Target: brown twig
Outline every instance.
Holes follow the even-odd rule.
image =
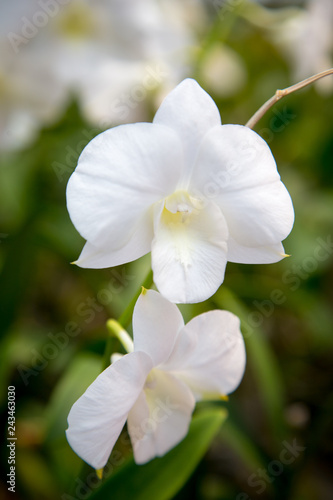
[[[274,104],[281,99],[286,96],[296,91],[309,85],[322,78],[333,74],[333,68],[331,68],[308,78],[296,84],[281,90],[277,90],[273,96],[261,106],[245,125],[247,127],[252,129],[257,123]]]

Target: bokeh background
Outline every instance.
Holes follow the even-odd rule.
[[[162,98],[185,77],[194,77],[212,95],[220,110],[223,122],[243,124],[278,89],[333,66],[333,3],[329,0],[288,1],[206,0],[18,0],[1,2],[0,11],[0,302],[1,312],[0,367],[2,420],[3,424],[1,458],[3,477],[0,487],[1,498],[45,500],[87,498],[94,488],[80,490],[78,480],[82,475],[82,462],[69,447],[64,435],[68,410],[101,369],[107,333],[105,323],[108,317],[118,318],[142,282],[150,266],[150,256],[114,269],[84,270],[69,264],[79,256],[83,243],[67,215],[65,195],[66,183],[84,146],[99,132],[122,123],[151,120]],[[181,307],[186,320],[206,310],[219,308],[231,310],[241,317],[248,359],[244,380],[228,402],[213,403],[227,409],[230,415],[214,438],[207,453],[174,498],[206,500],[244,500],[255,499],[312,500],[332,498],[333,356],[332,306],[333,302],[333,77],[329,77],[277,103],[254,128],[271,146],[282,178],[293,198],[296,216],[294,229],[285,242],[286,252],[292,256],[279,263],[259,266],[228,264],[225,283],[207,303]],[[16,493],[7,492],[7,386],[16,387]],[[129,498],[141,498],[138,491]]]

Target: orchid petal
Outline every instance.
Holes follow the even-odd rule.
[[[149,376],[148,384],[129,413],[127,425],[132,444],[135,461],[139,464],[143,464],[157,456],[163,456],[186,436],[195,404],[195,400],[190,390],[186,385],[171,374],[154,369]]]
[[[100,268],[105,268],[117,266],[137,259],[150,252],[152,239],[153,239],[153,231],[152,218],[149,210],[142,219],[142,221],[139,221],[136,228],[130,237],[130,239],[123,246],[116,250],[111,250],[106,247],[100,248],[95,246],[88,242],[85,245],[78,259],[75,264],[83,268],[91,268],[95,269]]]
[[[180,213],[173,214],[165,208],[155,215],[155,235],[152,245],[152,267],[154,274],[154,282],[161,293],[172,302],[181,303],[191,303],[203,301],[213,295],[223,281],[227,257],[227,247],[228,231],[225,220],[219,208],[211,203],[201,209],[194,209],[188,215]]]
[[[70,216],[79,233],[94,246],[103,249],[116,250],[126,245],[138,228],[138,221],[142,221],[147,215],[152,204],[173,192],[179,180],[179,173],[183,168],[182,146],[176,135],[170,128],[146,123],[136,123],[117,127],[106,131],[93,139],[86,147],[80,156],[77,168],[70,178],[67,188],[67,203]]]
[[[239,244],[231,237],[229,237],[228,242],[228,261],[237,263],[250,264],[265,264],[274,263],[279,261],[283,259],[286,255],[282,243],[278,243],[274,245],[268,246],[261,246],[251,247]]]
[[[197,152],[197,147],[209,129],[221,124],[221,120],[219,111],[213,100],[199,85],[195,80],[188,78],[181,82],[164,100],[155,115],[153,122],[155,124],[161,124],[174,129],[184,145],[185,159],[188,168],[191,168],[192,164]]]
[[[177,377],[184,381],[192,390],[197,400],[209,398],[215,399],[222,395],[228,394],[236,389],[242,378],[246,362],[244,341],[240,329],[240,320],[233,314],[226,311],[215,310],[200,315],[192,319],[180,332],[172,354],[167,362],[160,367],[173,373]]]
[[[126,421],[128,413],[138,397],[143,387],[148,374],[152,367],[152,362],[148,355],[142,352],[134,352],[121,358],[101,373],[80,398],[75,402],[70,411],[68,418],[69,427],[66,432],[67,440],[74,451],[84,460],[95,469],[99,469],[105,466],[114,445]]]
[[[257,134],[248,128],[237,125],[226,125],[212,129],[206,136],[200,149],[193,174],[191,187],[193,191],[201,191],[205,197],[213,201],[220,207],[228,225],[230,235],[239,245],[251,247],[275,245],[283,240],[291,231],[294,219],[294,212],[290,196],[280,179],[273,156],[266,142]],[[232,261],[232,254],[228,254]]]
[[[227,193],[220,202],[221,207],[230,229],[230,235],[241,245],[253,247],[258,246],[270,246],[275,245],[285,239],[291,231],[294,219],[294,213],[292,203],[288,192],[282,182],[279,181],[266,186],[262,189],[245,190],[242,192]],[[232,254],[229,254],[230,260],[232,260]]]
[[[151,358],[155,366],[167,360],[174,346],[179,331],[184,325],[183,318],[177,306],[169,301],[156,291],[150,290],[144,290],[138,299],[135,306],[133,314],[134,351],[142,351],[148,354]]]

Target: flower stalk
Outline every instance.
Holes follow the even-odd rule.
[[[125,329],[123,329],[119,322],[113,319],[109,319],[106,324],[108,330],[111,336],[116,337],[120,342],[126,351],[128,353],[133,352],[134,346],[133,347],[133,342],[131,338]]]
[[[324,77],[328,76],[333,74],[333,68],[331,68],[308,78],[289,87],[282,89],[276,90],[275,94],[259,108],[256,112],[245,125],[247,127],[251,129],[255,126],[258,122],[274,104],[284,97],[309,85]]]
[[[115,339],[118,339],[122,345],[123,345],[127,352],[133,352],[133,345],[132,340],[124,328],[126,328],[131,321],[135,304],[142,291],[142,286],[140,286],[132,299],[117,321],[112,319],[109,319],[106,324],[108,330],[110,334],[107,340],[104,353],[102,367],[102,371],[110,365],[110,359],[112,354],[115,350]],[[143,287],[149,289],[153,282],[153,273],[151,268],[149,271],[143,283]],[[129,351],[126,346],[130,347],[129,341],[131,342],[132,347]]]

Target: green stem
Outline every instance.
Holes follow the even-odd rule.
[[[127,353],[132,352],[133,352],[133,341],[125,329],[121,326],[119,322],[113,319],[109,319],[106,324],[107,328],[108,329],[111,336],[117,338],[123,346],[127,352]]]
[[[153,273],[151,269],[150,269],[142,285],[136,292],[133,298],[123,312],[119,318],[117,323],[113,320],[109,320],[107,323],[108,328],[111,334],[108,338],[105,349],[103,359],[102,370],[106,369],[110,364],[110,359],[111,355],[115,350],[115,346],[117,345],[117,341],[120,337],[119,336],[123,330],[120,327],[124,329],[128,326],[131,321],[135,304],[137,300],[141,293],[142,287],[146,288],[150,288],[153,282]],[[116,328],[115,324],[119,324]]]
[[[193,65],[192,75],[195,80],[200,80],[201,74],[201,67],[211,48],[217,43],[221,44],[226,42],[243,7],[242,5],[235,5],[231,8],[223,4],[221,7],[215,7],[216,9],[215,18],[208,33],[202,43]]]

